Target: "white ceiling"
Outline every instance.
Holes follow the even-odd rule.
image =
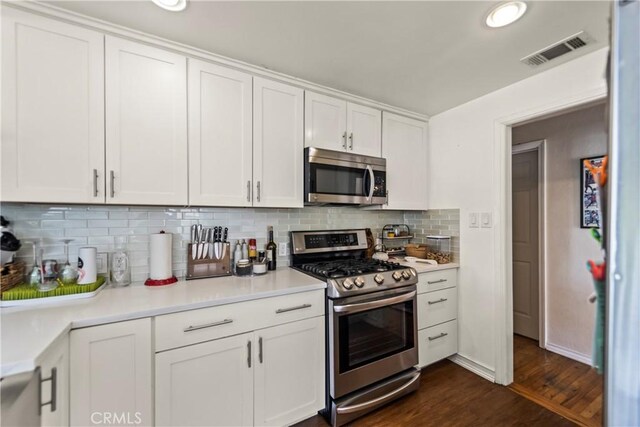
[[[528,1],[529,10],[521,20],[510,26],[498,29],[488,29],[482,21],[495,1],[353,2],[246,2],[192,1],[184,12],[176,13],[164,11],[148,1],[57,1],[49,3],[81,13],[264,67],[331,87],[425,114],[435,114],[607,45],[610,3],[606,1]],[[534,69],[520,63],[518,59],[583,29],[596,39],[595,43]]]

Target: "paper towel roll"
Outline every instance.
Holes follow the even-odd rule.
[[[172,277],[172,234],[168,233],[150,234],[150,255],[149,266],[150,278],[153,280],[164,280]]]

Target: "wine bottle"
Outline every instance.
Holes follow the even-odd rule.
[[[268,270],[275,270],[276,268],[277,250],[277,246],[273,240],[273,227],[269,225],[268,230],[268,242],[266,246],[266,252],[268,263]]]

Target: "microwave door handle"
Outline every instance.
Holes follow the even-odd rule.
[[[367,199],[370,201],[372,198],[374,192],[375,184],[375,176],[372,167],[368,164],[366,168],[369,173],[370,177],[370,186],[368,195]]]
[[[367,195],[369,191],[368,192],[366,181],[368,173],[368,165],[365,169],[363,173],[362,188],[362,194],[365,195],[367,201],[368,203],[369,199],[366,195]]]

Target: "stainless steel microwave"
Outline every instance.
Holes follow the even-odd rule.
[[[336,151],[307,147],[304,153],[304,178],[305,204],[309,205],[320,204],[345,204],[368,205],[383,204],[387,202],[386,179],[386,159]]]

